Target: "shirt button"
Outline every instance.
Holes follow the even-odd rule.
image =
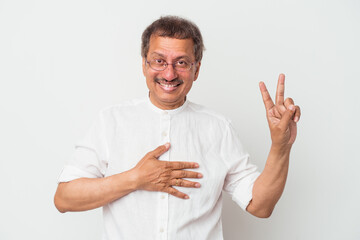
[[[164,131],[162,134],[163,137],[166,137],[167,136],[167,132]]]
[[[165,199],[165,195],[161,195],[160,199],[161,197],[161,199]]]
[[[164,228],[160,228],[160,231],[161,233],[164,232]]]

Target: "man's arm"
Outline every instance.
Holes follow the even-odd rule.
[[[82,178],[67,182],[59,183],[54,199],[55,206],[62,213],[69,211],[84,211],[100,207],[124,196],[136,190],[136,185],[135,180],[130,170],[119,174],[103,178]]]
[[[190,197],[171,186],[191,187],[200,188],[199,183],[186,180],[182,178],[199,178],[203,177],[200,173],[191,171],[183,170],[200,167],[197,163],[189,162],[171,162],[158,160],[159,157],[169,149],[170,144],[165,144],[146,154],[135,167],[125,172],[103,178],[81,178],[68,182],[59,184],[54,199],[55,205],[59,211],[63,213],[69,211],[83,211],[101,207],[126,195],[134,191],[138,190],[157,191],[166,192],[180,198],[186,199]]]
[[[285,76],[280,73],[276,95],[276,103],[274,104],[268,92],[264,83],[260,82],[260,88],[266,110],[266,113],[271,135],[272,145],[266,163],[264,170],[254,183],[252,194],[253,196],[246,210],[255,216],[265,218],[270,216],[284,189],[288,172],[290,150],[296,138],[297,132],[297,125],[296,125],[300,118],[300,108],[296,106],[291,98],[287,98],[284,102],[284,84]]]
[[[264,169],[260,176],[255,181],[252,193],[253,197],[248,206],[246,210],[253,215],[261,218],[265,218],[270,217],[274,208],[276,204],[280,198],[284,189],[288,171],[290,150],[283,152],[275,147],[271,147],[271,149]]]

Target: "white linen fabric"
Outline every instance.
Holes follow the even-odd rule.
[[[249,163],[249,156],[244,150],[228,119],[202,106],[193,103],[186,100],[182,106],[173,110],[162,110],[156,107],[147,98],[127,102],[109,107],[101,111],[97,119],[85,138],[76,144],[74,155],[62,171],[59,178],[58,182],[66,182],[79,178],[98,178],[110,176],[133,168],[142,158],[146,153],[167,142],[172,143],[169,151],[162,155],[158,160],[173,161],[187,161],[199,163],[200,167],[194,170],[203,173],[203,179],[187,179],[201,183],[201,188],[190,188],[174,187],[189,195],[190,199],[184,200],[163,192],[156,192],[137,190],[103,207],[104,227],[103,240],[124,239],[198,239],[223,239],[221,218],[222,204],[222,190],[231,194],[232,198],[244,211],[252,197],[252,190],[254,182],[259,175],[256,166]]]

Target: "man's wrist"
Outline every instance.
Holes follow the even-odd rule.
[[[137,179],[131,170],[129,170],[118,174],[116,174],[110,177],[112,182],[111,185],[112,185],[112,189],[115,191],[115,195],[119,194],[119,192],[122,196],[125,192],[127,194],[136,190],[137,190],[137,183],[136,179]]]
[[[275,154],[279,156],[287,156],[289,155],[291,150],[292,144],[285,144],[287,145],[281,144],[276,144],[272,143],[270,151],[270,153]]]
[[[129,187],[131,191],[135,191],[139,189],[139,175],[136,168],[133,168],[125,172],[126,176],[126,178],[128,181]]]

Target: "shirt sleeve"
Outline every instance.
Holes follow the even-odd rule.
[[[228,168],[228,171],[224,183],[223,190],[231,195],[233,200],[245,211],[249,203],[252,198],[252,191],[254,183],[257,178],[261,172],[257,171],[257,167],[249,162],[249,154],[244,150],[242,145],[235,131],[230,122],[225,132],[222,144],[221,150],[223,159]]]
[[[104,177],[107,166],[108,160],[108,148],[106,138],[104,114],[102,110],[84,138],[75,144],[75,150],[72,155],[69,162],[65,166],[62,170],[57,182],[68,182],[80,178],[99,178]]]

